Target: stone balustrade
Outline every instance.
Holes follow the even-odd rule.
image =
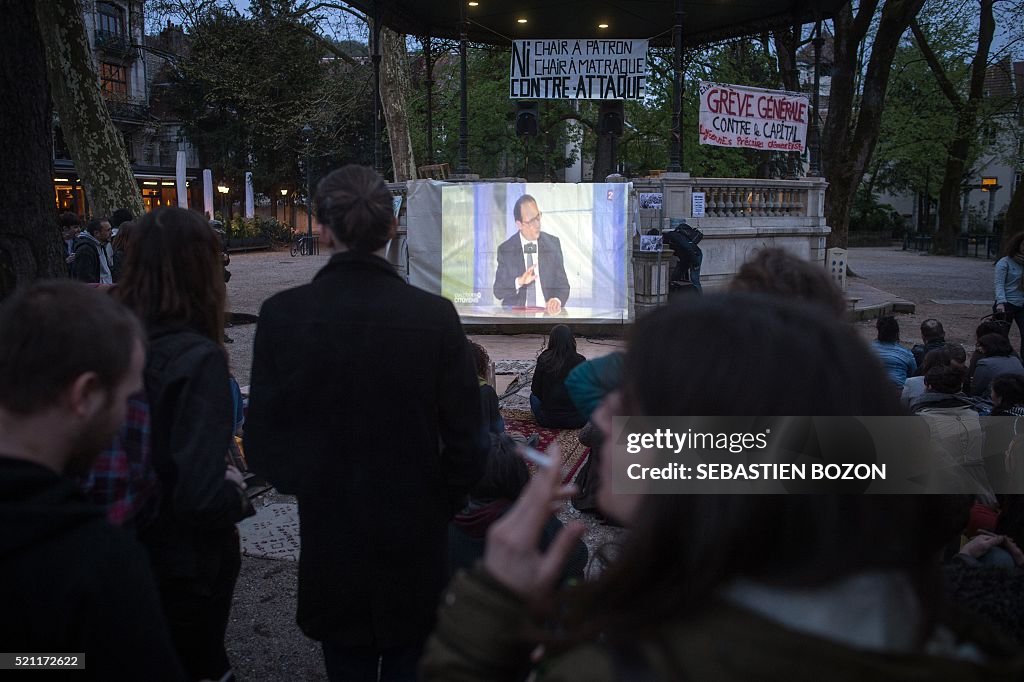
[[[827,184],[821,177],[786,180],[715,178],[694,178],[685,173],[663,175],[656,179],[633,179],[635,193],[662,193],[661,208],[637,208],[638,227],[642,232],[651,228],[670,229],[674,223],[683,220],[703,231],[705,238],[700,245],[704,254],[702,281],[710,289],[723,287],[755,250],[768,247],[783,248],[804,259],[824,264],[826,239],[830,231],[824,215],[824,195]],[[704,193],[704,216],[693,216],[693,192]]]

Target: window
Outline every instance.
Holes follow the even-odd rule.
[[[101,87],[106,96],[115,98],[126,99],[128,94],[127,83],[127,71],[125,66],[116,64],[106,63],[100,63],[100,71]]]
[[[121,9],[115,5],[105,2],[101,2],[97,4],[97,31],[110,35],[124,35],[123,13]]]
[[[130,136],[127,132],[122,132],[122,140],[129,163],[135,163],[136,159],[132,138]]]

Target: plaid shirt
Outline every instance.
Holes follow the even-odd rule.
[[[111,446],[102,452],[81,484],[83,491],[88,499],[106,509],[108,520],[115,525],[141,526],[151,519],[156,509],[160,490],[157,477],[151,461],[150,432],[150,408],[144,392],[132,396],[128,402],[125,422],[115,437]]]

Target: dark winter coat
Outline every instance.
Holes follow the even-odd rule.
[[[157,576],[164,579],[191,579],[198,585],[211,585],[221,570],[221,563],[233,559],[224,555],[232,546],[237,556],[234,524],[246,515],[242,491],[225,479],[226,457],[234,429],[233,400],[230,392],[227,362],[222,348],[206,337],[181,325],[150,329],[145,378],[145,387],[152,413],[152,460],[161,484],[161,503],[157,516],[140,536],[149,551]]]
[[[553,371],[545,367],[545,357],[543,353],[538,360],[531,384],[531,392],[539,398],[545,415],[552,421],[577,421],[581,424],[587,420],[580,413],[571,399],[565,384],[566,378],[575,367],[586,361],[585,357],[577,353],[572,357],[567,359],[561,367]]]
[[[0,620],[0,640],[5,651],[24,653],[85,653],[85,671],[74,671],[73,677],[87,680],[185,680],[169,636],[145,552],[126,532],[108,525],[102,509],[87,502],[74,482],[34,463],[0,456],[0,600],[3,616]]]
[[[481,475],[489,442],[481,415],[479,388],[470,349],[452,303],[405,283],[385,260],[371,254],[348,252],[336,254],[310,284],[277,294],[263,304],[255,340],[245,444],[249,466],[284,492],[298,494],[302,548],[299,572],[298,623],[308,636],[345,646],[397,647],[416,643],[429,632],[447,573],[447,522],[465,503],[467,492]]]

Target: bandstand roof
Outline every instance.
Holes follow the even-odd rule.
[[[676,0],[477,0],[476,6],[469,6],[468,0],[349,0],[349,4],[369,14],[377,7],[382,13],[383,23],[399,33],[458,39],[461,3],[466,3],[469,41],[506,46],[512,39],[597,38],[630,39],[649,38],[654,46],[671,46]],[[797,21],[805,23],[830,17],[849,0],[684,0],[684,46],[694,46],[792,25]]]

